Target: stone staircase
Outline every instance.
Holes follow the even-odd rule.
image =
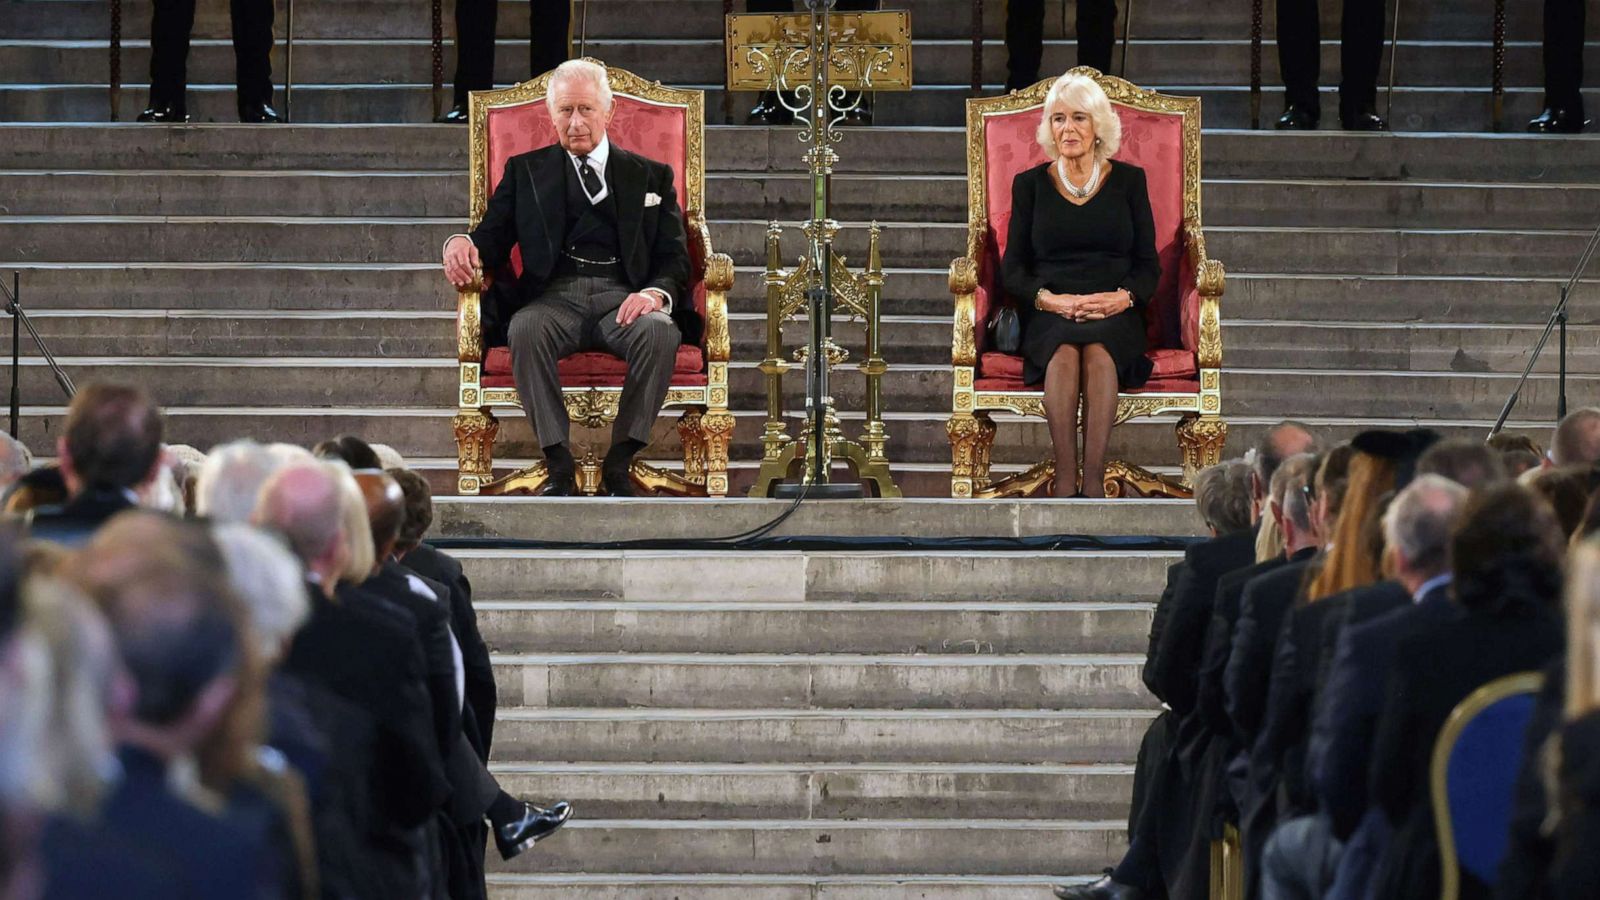
[[[561,836],[491,875],[497,897],[586,900],[901,898],[996,900],[1047,897],[1050,881],[1085,876],[1114,861],[1125,845],[1126,805],[1138,743],[1154,711],[1139,679],[1153,595],[1176,551],[1036,553],[673,552],[456,550],[474,583],[481,625],[495,652],[501,700],[494,768],[508,788],[537,797],[570,797],[581,815]],[[804,505],[779,533],[1001,537],[1110,528],[1128,534],[1192,533],[1197,523],[1185,502],[1075,504],[910,500]],[[578,521],[592,540],[731,533],[763,521],[785,505],[776,501],[568,503],[464,498],[440,502],[442,533],[563,540]]]

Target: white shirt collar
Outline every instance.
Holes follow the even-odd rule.
[[[609,136],[605,136],[595,148],[587,155],[587,159],[591,166],[603,177],[605,168],[609,158],[610,143]],[[576,154],[572,154],[569,150],[569,155],[576,165],[580,157]]]
[[[1448,586],[1453,580],[1453,573],[1447,572],[1423,582],[1413,594],[1413,602],[1420,602],[1430,593],[1442,587]]]

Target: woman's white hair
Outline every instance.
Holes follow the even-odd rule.
[[[261,489],[274,473],[285,466],[285,462],[267,448],[246,438],[216,447],[199,467],[194,493],[195,510],[197,514],[219,522],[247,522],[254,511]]]
[[[253,635],[265,660],[275,661],[309,614],[309,603],[304,584],[304,574],[300,562],[281,541],[253,526],[240,523],[229,523],[214,526],[212,536],[226,563],[229,584],[247,608]]]
[[[612,106],[612,93],[606,68],[584,59],[573,59],[562,63],[554,69],[549,82],[545,100],[548,106],[553,112],[557,85],[578,80],[588,80],[594,85],[604,110],[609,110]]]
[[[1120,147],[1121,129],[1120,119],[1104,91],[1094,79],[1089,76],[1069,73],[1053,81],[1046,97],[1035,139],[1050,159],[1056,160],[1060,154],[1050,127],[1051,115],[1058,106],[1080,109],[1090,114],[1096,141],[1092,152],[1097,160],[1106,160],[1114,156]]]

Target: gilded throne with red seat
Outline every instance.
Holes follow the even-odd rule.
[[[607,133],[615,145],[670,165],[674,172],[674,186],[681,200],[692,267],[690,290],[704,326],[701,341],[680,345],[664,406],[685,408],[677,423],[684,456],[681,474],[636,460],[631,476],[639,487],[665,493],[724,497],[727,491],[728,452],[734,421],[728,410],[729,339],[726,296],[733,283],[733,263],[727,255],[713,252],[704,214],[704,92],[668,88],[618,68],[607,67],[614,112]],[[499,427],[493,410],[522,408],[513,380],[509,349],[484,326],[484,298],[495,276],[512,277],[520,273],[520,252],[513,251],[509,273],[485,273],[481,283],[458,291],[457,339],[459,372],[458,411],[453,423],[458,447],[458,493],[499,494],[536,490],[547,478],[543,462],[496,480],[493,474],[494,449]],[[545,100],[551,74],[502,90],[474,92],[470,95],[470,223],[476,228],[508,158],[555,142],[555,132]],[[627,367],[622,359],[605,352],[578,352],[558,363],[564,401],[573,423],[597,429],[614,420]],[[593,494],[599,483],[598,455],[587,447],[579,460],[579,488]]]
[[[1228,426],[1220,416],[1220,370],[1222,351],[1219,304],[1224,285],[1224,267],[1207,257],[1201,223],[1200,146],[1200,99],[1159,94],[1087,67],[1072,72],[1092,76],[1106,93],[1122,122],[1122,142],[1116,158],[1145,169],[1162,271],[1160,285],[1145,310],[1148,355],[1155,369],[1145,386],[1119,393],[1116,424],[1138,416],[1179,415],[1177,433],[1184,478],[1161,476],[1122,460],[1107,465],[1106,495],[1129,494],[1184,496],[1196,470],[1219,461]],[[990,479],[991,451],[996,434],[995,411],[1043,418],[1043,391],[1023,383],[1023,357],[985,346],[990,318],[1005,302],[1000,263],[1009,231],[1012,180],[1019,173],[1047,161],[1035,136],[1052,78],[1004,96],[967,100],[969,220],[968,253],[952,262],[948,281],[955,300],[952,415],[947,424],[952,450],[952,497],[1028,496],[1047,490],[1055,472],[1049,459],[999,482]]]

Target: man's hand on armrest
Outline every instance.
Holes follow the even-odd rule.
[[[464,288],[478,281],[482,265],[478,250],[467,235],[455,235],[444,246],[443,263],[446,276],[450,283],[458,289]]]

